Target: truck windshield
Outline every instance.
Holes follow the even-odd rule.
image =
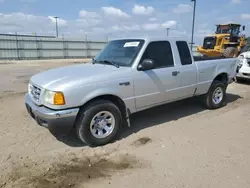
[[[144,43],[144,40],[134,39],[126,39],[124,40],[114,40],[109,42],[104,48],[93,60],[96,63],[100,63],[109,61],[119,66],[122,66],[127,67],[131,66],[134,60],[142,47]]]

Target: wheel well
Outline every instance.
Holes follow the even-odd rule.
[[[99,100],[107,100],[113,103],[118,107],[121,112],[123,117],[124,117],[128,116],[126,114],[126,106],[123,100],[117,96],[113,95],[102,95],[97,97],[96,97],[92,99],[83,105],[83,107],[94,101]]]
[[[221,81],[227,84],[228,82],[228,77],[227,73],[222,73],[218,75],[217,75],[214,80],[215,82],[215,80],[220,81]]]

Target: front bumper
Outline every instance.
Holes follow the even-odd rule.
[[[28,112],[33,119],[41,126],[48,128],[52,134],[57,135],[65,135],[69,133],[72,129],[74,125],[76,118],[77,115],[79,111],[79,108],[70,109],[62,110],[54,110],[47,108],[43,106],[39,106],[35,105],[28,94],[26,94],[25,97],[25,104]]]
[[[236,77],[245,79],[249,79],[250,81],[250,73],[248,73],[238,72],[236,76]]]

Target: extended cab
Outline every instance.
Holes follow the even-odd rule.
[[[86,63],[53,69],[38,74],[31,77],[29,85],[29,91],[26,95],[25,103],[28,111],[38,124],[45,127],[54,132],[69,133],[74,127],[78,136],[81,140],[89,145],[95,146],[107,144],[116,137],[123,123],[129,124],[129,118],[130,114],[156,106],[195,96],[203,96],[206,107],[210,109],[215,109],[220,107],[224,104],[227,85],[231,83],[236,74],[237,63],[237,59],[232,58],[228,59],[222,59],[195,61],[187,42],[177,38],[152,38],[143,38],[121,39],[110,41],[100,53],[93,59],[92,63]]]

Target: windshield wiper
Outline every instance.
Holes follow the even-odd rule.
[[[112,61],[104,60],[100,62],[103,63],[115,66],[115,67],[119,68],[119,65]]]
[[[98,61],[94,59],[92,59],[92,63],[95,64],[96,63],[100,63],[112,65],[118,68],[119,68],[119,65],[112,61],[104,60]]]

